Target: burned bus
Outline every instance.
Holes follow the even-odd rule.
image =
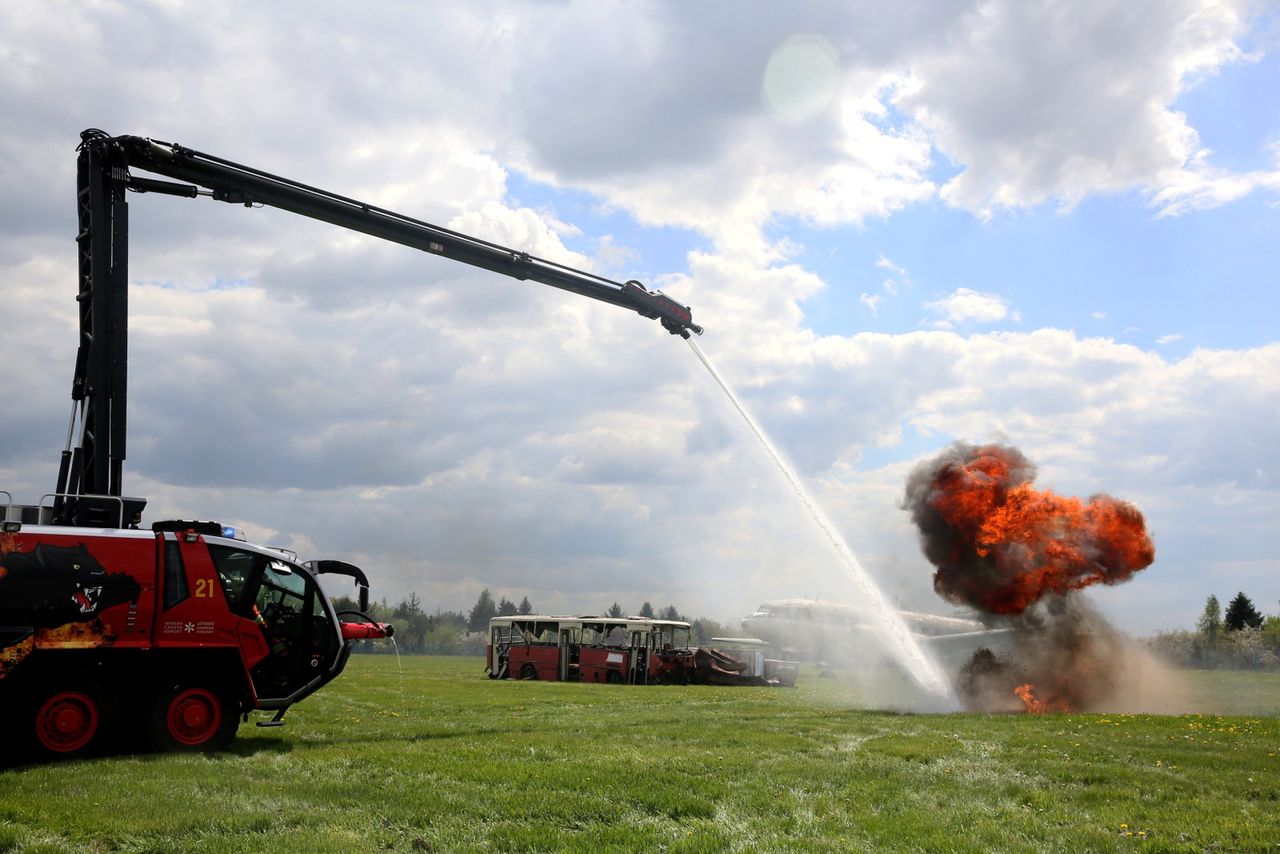
[[[753,665],[753,658],[693,645],[692,628],[689,622],[632,617],[518,615],[491,618],[485,671],[491,679],[516,679],[624,684],[686,684],[771,685],[780,683]]]
[[[491,618],[485,670],[492,679],[508,678],[629,684],[643,684],[686,681],[684,660],[691,662],[694,654],[691,625],[686,622],[631,617],[561,616],[522,615]]]

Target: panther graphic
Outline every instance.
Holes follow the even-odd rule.
[[[41,543],[28,552],[11,552],[0,554],[0,624],[26,625],[36,628],[55,628],[70,623],[91,621],[102,611],[115,605],[138,601],[141,591],[139,583],[127,573],[108,573],[82,543],[77,546],[58,546]]]

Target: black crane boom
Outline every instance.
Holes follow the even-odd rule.
[[[119,501],[105,507],[87,496],[120,496],[123,460],[126,452],[128,221],[126,191],[198,197],[251,206],[270,206],[522,280],[527,279],[622,307],[659,321],[670,333],[687,338],[703,329],[693,323],[690,309],[660,292],[647,290],[639,281],[618,282],[179,145],[137,136],[113,136],[92,128],[83,132],[77,161],[80,340],[72,389],[73,413],[55,490],[54,521],[66,524],[92,523],[97,517],[118,514]],[[173,179],[166,181],[133,174],[135,169]],[[125,509],[132,516],[134,508],[126,502]]]

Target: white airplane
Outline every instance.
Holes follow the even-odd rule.
[[[744,631],[752,637],[764,640],[787,657],[833,664],[862,662],[880,655],[884,648],[879,639],[884,633],[864,609],[838,603],[804,599],[784,599],[763,604],[741,622]],[[990,628],[979,620],[908,611],[898,611],[908,628],[921,645],[931,650],[940,662],[949,669],[957,669],[967,662],[978,648],[985,647],[997,653],[1008,651],[1014,641],[1012,628]]]

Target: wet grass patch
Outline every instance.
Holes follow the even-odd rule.
[[[356,847],[408,851],[742,851],[900,849],[925,850],[1120,850],[1139,845],[1158,850],[1263,849],[1280,840],[1280,677],[1273,674],[1190,674],[1219,711],[1200,715],[916,715],[867,710],[880,698],[863,694],[856,680],[804,678],[798,690],[586,685],[487,681],[476,658],[404,658],[403,677],[391,657],[356,657],[345,676],[289,713],[284,730],[245,727],[230,751],[216,755],[125,755],[0,770],[0,851],[349,851]],[[1246,698],[1237,715],[1223,697]]]

